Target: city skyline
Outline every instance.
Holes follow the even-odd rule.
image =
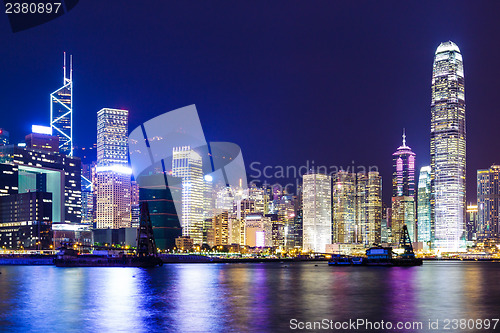
[[[416,168],[430,164],[428,143],[431,65],[433,53],[440,42],[452,39],[459,45],[467,61],[468,107],[475,112],[468,125],[469,163],[471,170],[485,168],[497,161],[479,144],[495,133],[491,123],[483,120],[495,117],[492,86],[497,70],[493,65],[496,46],[486,41],[498,24],[492,16],[498,5],[490,4],[489,10],[469,10],[465,3],[456,3],[450,13],[444,3],[419,6],[413,15],[399,3],[377,5],[405,15],[389,14],[382,21],[373,16],[373,4],[350,11],[351,6],[321,4],[330,17],[318,9],[303,10],[295,3],[288,8],[282,25],[276,26],[271,19],[261,20],[262,30],[271,32],[268,37],[260,30],[250,32],[242,28],[251,22],[243,17],[225,37],[213,34],[229,24],[228,11],[220,10],[216,20],[207,21],[203,11],[189,6],[189,15],[182,14],[188,7],[174,9],[188,18],[189,25],[170,15],[171,9],[158,5],[135,17],[141,30],[127,38],[112,34],[112,26],[136,7],[121,8],[114,17],[100,21],[99,27],[87,27],[102,36],[102,40],[89,39],[75,23],[92,10],[87,4],[79,4],[78,9],[42,27],[43,32],[32,31],[17,35],[21,38],[9,44],[13,52],[5,58],[4,76],[11,79],[0,108],[19,111],[10,116],[2,127],[9,131],[13,140],[20,141],[31,125],[24,120],[32,117],[34,123],[45,123],[48,117],[42,114],[48,105],[47,94],[61,84],[63,51],[73,54],[74,72],[74,139],[77,146],[91,146],[95,137],[95,111],[106,105],[130,110],[130,129],[164,111],[193,103],[199,107],[208,138],[237,142],[246,153],[246,161],[258,161],[264,164],[300,165],[313,160],[320,165],[350,165],[353,159],[356,165],[377,165],[384,180],[390,179],[391,171],[386,159],[401,139],[398,129],[406,128],[408,139],[419,159]],[[157,24],[169,33],[164,46],[157,48],[158,36],[141,33],[156,27],[145,19],[152,9],[166,13],[168,19]],[[252,135],[261,131],[286,139],[294,154],[281,151],[279,143]],[[299,19],[311,23],[311,29],[317,32],[314,37],[289,28]],[[200,37],[208,43],[193,42],[181,59],[169,50],[179,49],[186,38],[196,42]],[[300,121],[300,115],[306,111],[315,113],[319,119],[335,116],[335,122],[314,122],[310,118]],[[317,149],[328,153],[320,156],[312,155],[306,138],[317,139]],[[468,201],[474,200],[474,174],[468,173]],[[223,54],[230,42],[240,46],[230,59]],[[347,29],[317,30],[321,26],[329,26],[331,19]],[[372,33],[369,27],[375,24],[386,33],[380,35]],[[143,47],[152,55],[149,62],[139,62],[144,53]],[[391,190],[384,185],[384,203],[389,201]],[[278,15],[279,5],[270,5],[267,10]],[[35,55],[28,49],[29,44],[41,51]],[[202,55],[206,61],[198,62],[193,54]],[[184,35],[170,27],[183,27]],[[98,50],[96,56],[90,55],[89,50]],[[47,32],[42,43],[39,34]],[[253,122],[244,121],[249,114]],[[344,142],[333,146],[327,142]],[[151,39],[140,39],[145,34]],[[267,147],[263,152],[256,147]],[[358,19],[366,23],[357,25]]]
[[[442,42],[437,49],[433,65],[431,119],[431,151],[430,240],[434,248],[450,251],[465,249],[465,100],[463,60],[458,47],[454,42]],[[351,199],[355,204],[355,218],[351,221],[344,220],[343,213],[332,219],[332,215],[337,209],[350,211],[349,205],[335,207],[336,198],[330,190],[329,196],[317,191],[316,177],[327,177],[322,186],[331,186],[331,175],[326,176],[314,172],[303,176],[303,205],[304,213],[303,228],[304,232],[303,249],[319,252],[326,251],[326,246],[331,243],[362,243],[366,246],[381,241],[382,200],[381,196],[382,182],[378,172],[352,174],[356,182]],[[131,170],[128,166],[128,110],[104,108],[97,112],[97,146],[95,194],[96,212],[94,221],[98,229],[131,227]],[[176,213],[180,218],[183,236],[191,237],[194,243],[200,245],[207,241],[205,218],[219,220],[205,211],[205,180],[203,176],[202,157],[188,146],[173,147],[171,176],[182,178],[182,209]],[[406,134],[403,128],[402,144],[393,155],[392,196],[392,243],[397,242],[404,225],[408,226],[410,240],[417,240],[417,218],[415,191],[415,154],[406,143]],[[59,141],[59,152],[70,155],[74,152],[66,146],[74,142],[52,122],[50,131],[42,126],[33,126],[33,133],[25,137],[28,147],[53,152]],[[62,95],[71,97],[65,103],[72,106],[72,74],[66,79],[66,63],[64,63],[64,81],[68,86]],[[260,231],[267,239],[265,244],[273,244],[269,233],[275,234],[275,230]],[[61,100],[51,95],[51,119],[53,112],[53,104],[61,104]],[[72,107],[60,118],[72,119]],[[262,219],[268,219],[267,225],[279,226],[267,216],[261,215]],[[320,222],[324,210],[331,216]],[[463,208],[456,211],[456,200],[463,204]],[[284,229],[276,232],[283,236],[288,227],[283,224]],[[322,201],[326,197],[330,198],[329,208]],[[309,176],[315,177],[311,186]],[[329,225],[323,225],[326,220],[330,220]],[[376,173],[376,180],[371,179]],[[344,183],[337,183],[340,188]],[[267,208],[259,213],[264,214]]]
[[[500,140],[496,140],[498,117],[496,97],[500,67],[496,65],[500,47],[500,1],[445,0],[421,2],[384,1],[294,0],[215,1],[41,0],[4,3],[5,13],[0,16],[0,43],[4,45],[0,67],[3,97],[0,105],[0,332],[163,332],[249,332],[332,331],[393,332],[486,331],[499,329],[500,269]]]

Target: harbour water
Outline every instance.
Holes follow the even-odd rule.
[[[500,322],[493,331],[493,320],[489,330],[472,327],[470,321],[500,318],[500,262],[425,262],[421,267],[329,267],[325,262],[215,264],[171,264],[152,269],[100,267],[92,268],[59,268],[52,266],[0,266],[0,332],[285,332],[320,321],[334,323],[364,320],[373,324],[382,321],[392,323],[422,323],[421,329],[377,329],[367,327],[331,329],[335,332],[491,332],[500,331]],[[446,320],[467,319],[470,327],[466,329],[454,328],[451,321],[445,330]],[[429,321],[439,324],[438,330],[429,328]]]

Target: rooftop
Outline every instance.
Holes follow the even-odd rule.
[[[455,51],[460,53],[460,49],[459,48],[456,44],[451,41],[447,41],[449,42],[444,42],[439,45],[436,51],[436,54],[451,51]]]

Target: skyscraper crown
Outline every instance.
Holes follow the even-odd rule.
[[[460,49],[459,48],[454,42],[450,41],[446,42],[442,42],[438,47],[436,51],[436,54],[451,51],[455,51],[460,53]]]

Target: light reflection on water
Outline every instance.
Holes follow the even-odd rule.
[[[373,321],[421,321],[427,324],[429,319],[462,318],[497,318],[500,304],[500,263],[476,262],[427,262],[421,267],[394,268],[374,267],[328,267],[326,263],[246,264],[173,264],[154,269],[124,268],[62,268],[38,266],[0,266],[0,332],[156,332],[192,332],[245,331],[264,332],[289,331],[289,321],[293,318],[303,321],[317,321],[325,318],[336,321],[363,318]]]

